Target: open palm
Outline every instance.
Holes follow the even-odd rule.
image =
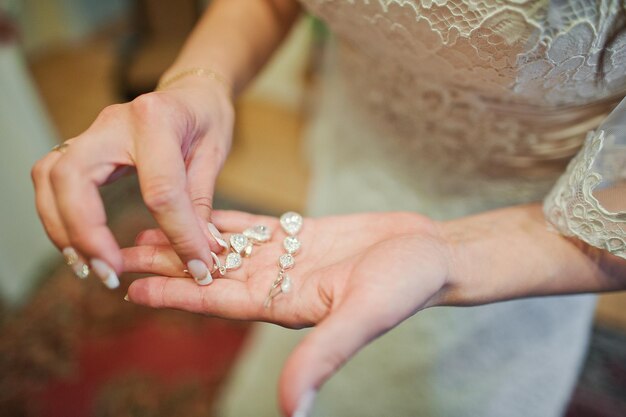
[[[135,281],[128,290],[131,302],[156,307],[167,307],[232,319],[267,321],[291,328],[317,326],[294,351],[285,366],[280,384],[281,403],[285,411],[290,414],[301,396],[310,389],[316,389],[363,346],[423,308],[434,304],[447,279],[448,269],[448,251],[435,222],[411,213],[371,213],[306,219],[298,237],[302,244],[293,269],[289,271],[293,288],[289,293],[277,295],[269,308],[264,308],[264,300],[279,270],[277,260],[284,251],[282,242],[285,236],[276,218],[229,211],[214,211],[213,223],[225,233],[239,233],[249,227],[262,224],[274,231],[270,242],[254,247],[252,257],[244,258],[241,268],[231,271],[208,287],[198,286],[182,272],[185,268],[161,232],[154,230],[144,232],[137,239],[137,246],[122,250],[126,271],[160,275]]]

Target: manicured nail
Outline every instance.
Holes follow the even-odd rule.
[[[106,287],[110,289],[114,289],[118,287],[120,283],[116,273],[107,263],[101,260],[97,259],[91,259],[91,266],[95,273],[101,280]]]
[[[228,243],[224,240],[222,235],[213,223],[207,223],[207,227],[210,233],[219,245],[226,250],[230,249]]]
[[[317,393],[317,391],[313,389],[310,389],[303,394],[298,403],[297,407],[295,411],[292,415],[292,417],[309,417],[312,410],[313,406]]]
[[[128,294],[126,294],[123,299],[128,302],[130,302],[130,300]]]
[[[67,247],[62,250],[65,259],[65,263],[70,267],[76,276],[82,279],[86,278],[89,274],[89,266],[83,263],[80,259],[77,253],[73,247]]]
[[[199,285],[209,285],[213,280],[209,270],[205,263],[200,260],[192,260],[187,263],[188,271]]]

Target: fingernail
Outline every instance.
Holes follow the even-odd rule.
[[[227,250],[229,249],[229,247],[228,243],[224,240],[222,235],[213,223],[207,223],[207,227],[210,233],[220,246]]]
[[[303,394],[298,403],[297,407],[295,411],[292,415],[292,417],[309,417],[312,410],[313,406],[317,393],[317,391],[313,389],[310,389]]]
[[[63,255],[65,259],[65,263],[70,267],[76,276],[82,279],[86,278],[89,274],[89,267],[85,263],[81,262],[79,257],[77,253],[73,247],[67,247],[62,250]]]
[[[123,299],[128,302],[130,302],[129,296],[130,295],[126,294]]]
[[[205,263],[199,260],[192,260],[187,263],[188,271],[199,285],[209,285],[213,280],[213,279]]]
[[[106,287],[110,289],[114,289],[118,287],[120,283],[116,273],[107,263],[101,260],[97,259],[91,259],[91,266],[95,273],[101,280]]]

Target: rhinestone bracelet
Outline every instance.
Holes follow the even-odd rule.
[[[288,293],[292,288],[292,284],[291,277],[285,272],[295,267],[295,259],[294,255],[299,251],[301,244],[299,240],[296,236],[301,229],[303,224],[303,219],[300,214],[293,212],[287,212],[280,217],[280,225],[287,235],[283,241],[283,247],[287,253],[281,254],[278,261],[279,271],[277,277],[272,284],[269,291],[264,304],[264,308],[269,308],[273,299],[281,293]]]

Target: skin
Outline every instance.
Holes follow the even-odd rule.
[[[264,298],[278,271],[277,260],[282,250],[283,234],[276,219],[237,212],[214,211],[213,219],[218,228],[228,233],[238,232],[255,224],[264,224],[275,232],[270,242],[256,248],[252,256],[244,260],[242,267],[217,280],[209,287],[199,287],[182,272],[183,265],[160,232],[154,230],[137,238],[137,246],[123,250],[126,271],[157,275],[133,282],[127,291],[131,302],[157,308],[172,308],[230,319],[266,321],[290,328],[315,327],[294,350],[286,362],[280,381],[280,403],[286,415],[292,415],[299,402],[310,389],[316,390],[362,347],[423,309],[438,306],[470,306],[525,297],[621,290],[626,288],[626,261],[548,230],[539,204],[532,204],[493,211],[448,222],[437,222],[414,213],[371,213],[306,219],[299,237],[302,243],[301,253],[296,255],[296,265],[290,273],[293,279],[293,290],[276,298],[270,308],[263,308]]]
[[[213,265],[210,250],[219,251],[219,247],[207,231],[206,222],[210,220],[215,179],[230,148],[234,116],[232,100],[258,70],[283,38],[298,15],[299,7],[293,0],[218,0],[203,17],[174,64],[163,76],[164,81],[185,69],[197,67],[209,68],[221,75],[223,82],[207,77],[186,77],[171,84],[164,90],[143,95],[129,103],[119,104],[105,108],[90,127],[80,135],[67,141],[70,145],[65,153],[51,152],[35,164],[32,171],[38,213],[49,237],[58,248],[73,247],[84,261],[96,258],[105,261],[117,274],[121,273],[123,263],[119,247],[106,223],[106,214],[97,187],[118,178],[130,169],[136,169],[144,201],[182,261],[201,260],[207,266]]]
[[[88,130],[71,140],[66,153],[50,152],[32,170],[38,212],[50,238],[59,249],[72,245],[83,259],[101,258],[119,274],[124,271],[150,273],[156,276],[135,281],[129,288],[130,301],[158,308],[173,308],[233,319],[266,321],[292,328],[316,326],[287,360],[280,382],[280,401],[284,414],[291,415],[309,388],[317,389],[364,345],[424,308],[449,305],[468,306],[523,297],[626,289],[626,262],[607,253],[548,231],[538,203],[498,210],[448,222],[439,222],[411,213],[381,213],[307,219],[299,236],[304,246],[296,258],[292,292],[279,296],[268,310],[262,303],[277,271],[276,259],[282,251],[277,220],[243,213],[212,211],[214,181],[230,149],[233,119],[232,98],[241,91],[284,37],[300,11],[294,0],[216,0],[190,37],[175,64],[163,75],[164,80],[187,68],[206,67],[218,72],[225,82],[193,75],[176,81],[163,91],[147,94],[129,103],[107,107]],[[161,228],[140,233],[135,247],[120,250],[108,227],[97,187],[118,177],[131,168],[137,171],[144,200]],[[211,266],[210,249],[219,250],[204,226],[209,219],[223,232],[238,232],[254,224],[266,224],[276,233],[273,241],[257,248],[240,269],[206,287],[200,287],[182,272],[187,261],[196,258]]]

